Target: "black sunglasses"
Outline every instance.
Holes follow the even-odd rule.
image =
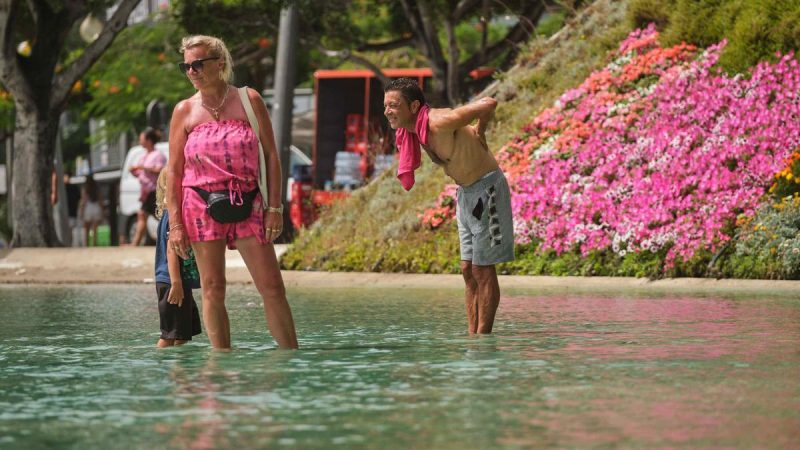
[[[190,63],[178,63],[178,66],[182,73],[188,73],[189,68],[192,68],[196,73],[202,70],[204,66],[204,62],[210,60],[215,60],[220,58],[218,57],[208,57],[210,58],[199,59],[194,61]]]

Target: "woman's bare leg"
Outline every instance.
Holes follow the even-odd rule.
[[[262,245],[258,243],[255,237],[250,237],[236,240],[236,245],[253,279],[254,283],[262,298],[268,328],[280,348],[298,348],[296,333],[291,310],[286,297],[285,289],[273,245],[271,244]]]
[[[213,347],[219,349],[227,349],[231,348],[230,326],[225,304],[226,279],[225,274],[225,255],[226,245],[224,240],[193,242],[192,246],[197,263],[201,281],[202,297],[202,309],[203,321],[210,341]]]
[[[92,222],[92,239],[93,243],[92,245],[93,247],[97,247],[98,239],[98,230],[99,222]]]
[[[135,234],[131,242],[131,245],[138,246],[143,238],[146,228],[147,217],[147,213],[140,209],[137,213],[137,220]]]

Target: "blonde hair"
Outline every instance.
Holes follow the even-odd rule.
[[[224,42],[220,39],[215,37],[203,35],[191,35],[183,38],[179,51],[182,55],[188,49],[199,46],[205,47],[209,52],[210,56],[217,57],[221,57],[224,61],[224,66],[220,75],[222,80],[227,83],[231,82],[233,75],[233,63],[231,55]]]
[[[156,211],[155,213],[156,217],[160,219],[163,216],[163,212],[167,205],[167,200],[166,196],[167,190],[167,170],[163,169],[159,174],[157,181],[156,188]]]

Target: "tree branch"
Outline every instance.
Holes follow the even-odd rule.
[[[427,39],[422,21],[414,8],[413,9],[407,0],[399,0],[404,11],[406,20],[407,19],[412,30],[413,37],[412,38],[415,43],[418,50],[422,52],[422,54],[429,58],[433,58],[427,45]]]
[[[505,51],[523,41],[529,37],[533,30],[531,24],[536,24],[546,9],[545,1],[540,1],[534,4],[529,4],[521,14],[517,23],[506,35],[506,36],[486,49],[485,61],[491,61],[498,57]],[[480,66],[482,62],[481,54],[479,53],[472,56],[461,64],[459,72],[462,77],[466,77],[469,72]]]
[[[332,57],[339,58],[343,60],[349,60],[365,67],[372,71],[381,82],[383,86],[387,86],[391,81],[391,79],[383,73],[381,69],[370,61],[363,57],[356,54],[349,50],[331,50],[320,47],[320,51],[327,56]]]
[[[19,6],[18,2],[11,0],[0,0],[0,51],[2,55],[0,58],[0,81],[9,92],[15,97],[20,97],[31,98],[32,94],[31,88],[25,81],[21,75],[21,69],[17,55],[16,48],[16,44],[13,39],[16,22],[12,22],[12,18],[16,15],[16,10]]]
[[[411,37],[405,37],[401,38],[391,41],[382,43],[374,44],[363,44],[355,49],[357,51],[361,52],[378,51],[384,51],[391,50],[408,46],[412,45],[414,42],[413,34]]]
[[[237,66],[243,66],[248,63],[259,60],[270,53],[270,47],[262,48],[259,47],[254,50],[250,48],[243,47],[238,49],[233,52],[234,56],[234,60]]]
[[[420,12],[420,16],[424,31],[426,44],[429,49],[429,57],[436,67],[432,70],[445,66],[445,60],[442,48],[440,44],[437,31],[432,19],[433,19],[432,15],[425,0],[420,0],[417,6]]]
[[[98,38],[87,47],[81,56],[63,71],[54,77],[52,95],[50,101],[50,109],[54,110],[59,108],[66,100],[73,85],[101,56],[105,52],[122,29],[126,28],[128,16],[141,0],[122,0],[111,18],[108,20]]]
[[[477,5],[481,0],[461,0],[456,6],[452,12],[451,16],[456,23],[461,21],[467,13],[471,12]]]

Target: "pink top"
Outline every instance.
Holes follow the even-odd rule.
[[[141,191],[144,193],[154,192],[156,189],[158,174],[150,171],[151,170],[160,171],[166,163],[166,157],[159,151],[154,149],[154,150],[146,153],[140,158],[137,165],[145,168],[149,170],[137,170],[137,177],[141,185]]]
[[[189,133],[184,150],[185,161],[182,187],[197,187],[207,190],[229,189],[233,191],[248,191],[257,187],[259,174],[258,141],[248,121],[234,120],[204,122],[197,126]]]

